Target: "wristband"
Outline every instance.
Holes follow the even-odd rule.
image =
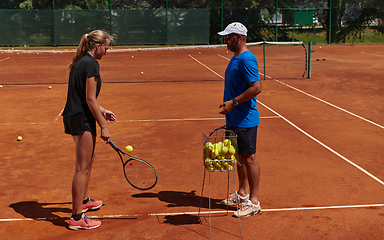
[[[235,100],[235,98],[232,99],[232,100],[234,104],[235,107],[240,104]]]

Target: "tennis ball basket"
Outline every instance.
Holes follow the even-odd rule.
[[[218,130],[213,132],[205,131],[202,132],[203,136],[203,155],[202,157],[204,166],[209,172],[220,171],[233,171],[235,168],[238,159],[237,136],[233,131],[229,130]]]

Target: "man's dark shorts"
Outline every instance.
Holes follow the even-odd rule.
[[[237,135],[238,151],[239,154],[252,154],[256,153],[256,149],[257,133],[258,126],[250,128],[243,128],[226,126],[227,130],[231,130]]]

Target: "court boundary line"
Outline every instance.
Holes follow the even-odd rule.
[[[319,98],[315,96],[305,92],[301,90],[283,82],[277,79],[273,79],[277,82],[281,84],[299,92],[317,100],[324,103],[328,105],[344,112],[360,119],[361,120],[365,121],[374,125],[380,128],[384,129],[384,126],[383,126],[365,118],[358,115],[347,110],[337,106],[324,100]]]
[[[366,170],[342,155],[331,148],[305,131],[303,130],[283,116],[267,106],[258,100],[256,101],[275,114],[279,116],[285,121],[295,128],[308,137],[331,152],[345,161],[358,169],[381,184],[384,185],[384,182]]]
[[[370,55],[377,56],[384,57],[384,55],[375,54],[371,53],[362,52],[360,53]]]
[[[272,79],[281,84],[299,92],[317,100],[324,103],[328,105],[344,112],[360,119],[367,122],[372,124],[380,128],[384,129],[384,126],[383,126],[365,118],[358,115],[347,110],[337,106],[333,104],[315,96],[305,92],[304,91],[294,87],[275,78],[273,78],[269,76],[259,72],[259,74],[271,79]],[[223,56],[218,54],[219,56],[228,60],[231,60]],[[383,55],[372,54],[370,55],[375,55],[384,57]]]
[[[95,216],[88,216],[88,218],[98,219],[129,218],[136,218],[142,216],[170,216],[185,215],[212,214],[210,215],[226,213],[226,210],[222,210],[220,211],[216,211],[184,212],[162,213],[137,214],[123,214]],[[294,211],[317,210],[341,209],[365,208],[371,208],[384,207],[384,204],[365,204],[361,205],[343,205],[335,206],[301,207],[283,208],[267,209],[262,209],[262,212],[277,212]],[[51,218],[18,218],[4,219],[0,219],[0,222],[6,222],[27,221],[42,221],[53,220],[58,219],[63,217],[53,217]],[[232,213],[237,210],[229,210],[228,213]]]
[[[167,122],[186,121],[201,121],[220,120],[225,120],[225,117],[220,117],[222,118],[217,117],[219,118],[196,118],[172,119],[173,118],[167,119],[140,119],[120,120],[116,120],[116,123],[137,122]],[[52,122],[37,122],[23,123],[10,122],[6,123],[1,123],[8,126],[14,124],[18,124],[18,125],[22,124],[33,125],[47,125],[52,123]],[[273,119],[280,118],[279,116],[262,116],[261,119]],[[61,113],[60,113],[57,118],[53,121],[53,123],[56,123],[59,117],[61,117]]]
[[[10,59],[10,57],[6,57],[8,58],[2,59],[1,58],[0,62],[2,62],[6,60]]]
[[[189,54],[187,55],[198,63],[206,68],[213,73],[218,76],[222,79],[224,79],[224,77],[217,73],[207,66],[195,58]]]

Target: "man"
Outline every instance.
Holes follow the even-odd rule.
[[[226,118],[227,129],[231,130],[237,134],[239,159],[239,163],[237,168],[239,180],[239,190],[220,203],[224,205],[235,206],[238,204],[242,207],[234,213],[234,217],[247,217],[252,215],[261,213],[261,208],[257,197],[259,188],[260,172],[258,163],[255,156],[256,148],[257,129],[260,122],[259,112],[256,106],[256,97],[261,91],[261,83],[259,74],[257,61],[254,55],[247,49],[246,42],[247,30],[245,26],[237,21],[228,25],[224,31],[217,33],[223,37],[228,49],[234,53],[229,63],[225,72],[224,102],[219,106],[223,109],[219,114],[225,114]]]

